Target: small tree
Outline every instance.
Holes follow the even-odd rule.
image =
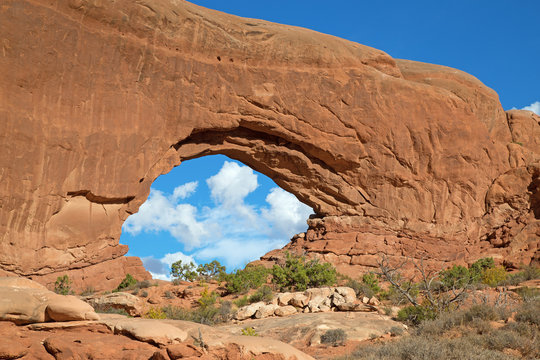
[[[179,260],[171,265],[171,275],[175,278],[192,282],[197,278],[197,273],[195,270],[195,264],[192,262],[184,264],[183,265],[182,260]]]
[[[316,260],[306,261],[305,257],[292,255],[287,252],[285,264],[281,265],[274,265],[272,269],[272,281],[279,289],[288,290],[296,289],[300,291],[305,290],[310,287],[330,286],[336,283],[337,276],[337,272],[331,264],[327,263],[320,263]]]
[[[58,276],[55,283],[54,292],[58,294],[65,295],[73,294],[73,292],[71,289],[71,282],[68,276],[69,275]]]
[[[205,280],[222,279],[226,271],[226,267],[220,264],[216,259],[211,262],[206,264],[202,264],[197,267],[198,279]]]

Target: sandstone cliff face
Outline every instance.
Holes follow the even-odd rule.
[[[146,200],[152,181],[184,160],[219,153],[241,161],[264,174],[314,208],[321,219],[311,221],[307,241],[340,237],[362,248],[363,235],[389,234],[406,244],[394,255],[468,258],[476,255],[466,249],[480,247],[525,263],[538,256],[539,118],[530,112],[514,111],[504,114],[496,93],[468,74],[447,67],[394,59],[381,51],[313,31],[232,16],[181,1],[154,0],[102,2],[97,0],[59,0],[55,2],[32,0],[5,0],[0,10],[0,134],[4,152],[0,153],[0,272],[30,276],[47,283],[59,273],[90,272],[117,280],[129,266],[123,258],[127,247],[118,244],[122,222]],[[103,263],[118,263],[115,275],[102,273]],[[451,254],[422,245],[427,242],[447,246]],[[379,237],[359,251],[366,256],[370,244],[389,242]]]

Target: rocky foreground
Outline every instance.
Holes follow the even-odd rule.
[[[215,327],[179,320],[161,320],[110,314],[97,314],[92,306],[78,297],[55,294],[37,283],[21,278],[0,278],[0,359],[168,359],[191,358],[220,359],[313,359],[299,349],[316,348],[321,342],[321,335],[330,329],[344,329],[352,341],[362,341],[374,336],[383,336],[392,328],[404,326],[386,316],[375,313],[334,312],[285,314],[270,318],[251,320]],[[115,304],[119,308],[140,312],[141,301],[136,305],[135,296],[127,292],[83,298],[88,301],[103,298],[102,303]],[[347,294],[352,289],[336,287],[333,291],[319,289],[319,296],[313,296],[311,306],[315,304],[314,300],[323,305],[326,299],[342,296],[343,303]],[[299,301],[309,303],[309,299],[304,295],[288,293],[277,296],[278,303],[287,307],[289,303]],[[255,333],[245,334],[245,328],[250,328]]]

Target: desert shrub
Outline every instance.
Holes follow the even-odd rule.
[[[286,257],[285,264],[281,265],[274,265],[272,269],[272,282],[279,290],[294,290],[301,291],[310,288],[334,285],[336,283],[337,273],[334,267],[328,263],[320,263],[316,260],[306,261],[305,257],[297,256],[287,253]]]
[[[344,330],[342,329],[330,329],[325,332],[325,333],[321,335],[321,343],[326,345],[339,346],[344,344],[347,338],[347,336]]]
[[[54,288],[54,292],[61,295],[69,295],[74,293],[71,289],[71,281],[68,276],[69,275],[65,275],[57,277]]]
[[[124,278],[113,292],[117,292],[125,290],[133,289],[137,283],[137,281],[132,275],[128,274],[126,274],[125,278]]]
[[[389,329],[389,332],[392,337],[400,336],[404,334],[404,330],[403,327],[398,326],[394,326]]]
[[[192,282],[197,278],[197,273],[195,270],[195,264],[192,262],[184,264],[183,265],[182,260],[178,260],[171,265],[171,276],[177,279],[184,280]]]
[[[152,319],[166,319],[167,317],[165,312],[161,309],[152,307],[152,308],[149,309],[145,316],[146,317]]]
[[[95,289],[93,287],[89,286],[84,290],[82,291],[80,295],[83,296],[87,296],[91,295],[95,293]]]
[[[353,289],[359,298],[363,296],[370,298],[377,295],[381,290],[378,279],[376,275],[372,273],[367,273],[363,275],[361,282],[355,280],[349,279],[345,285]]]
[[[400,305],[405,303],[409,301],[407,297],[394,286],[392,285],[385,291],[381,291],[379,294],[380,298],[385,300],[389,300],[392,304],[396,305]],[[419,285],[405,280],[402,284],[403,288],[406,288],[409,296],[414,299],[418,298],[419,292]]]
[[[517,311],[515,317],[515,321],[527,323],[540,327],[540,300],[533,300],[535,301],[526,302],[521,305]]]
[[[173,299],[177,297],[170,291],[165,291],[164,295],[165,297],[165,298],[169,299]]]
[[[368,286],[374,293],[375,294],[377,294],[381,289],[379,285],[379,281],[377,275],[373,273],[367,273],[362,276],[362,283]]]
[[[503,266],[499,266],[497,267],[489,268],[483,271],[481,278],[482,282],[482,283],[486,284],[489,286],[493,287],[497,286],[505,281],[508,275],[506,271]]]
[[[264,285],[258,289],[255,293],[250,296],[249,295],[248,302],[249,304],[262,301],[267,302],[271,301],[273,297],[273,293],[271,288],[267,285]]]
[[[531,301],[536,299],[540,299],[540,289],[536,288],[522,287],[515,290],[516,293],[521,296],[521,298],[525,301]]]
[[[466,267],[459,265],[454,265],[448,269],[443,271],[439,274],[439,278],[440,282],[445,289],[455,289],[462,288],[466,286],[471,283],[472,279],[471,275],[469,271]]]
[[[253,327],[246,327],[241,330],[241,334],[245,336],[259,336]]]
[[[472,360],[512,360],[516,358],[497,351],[486,349],[462,338],[448,339],[442,339],[434,337],[419,337],[413,336],[400,339],[396,341],[386,342],[380,345],[362,347],[358,349],[349,357],[350,359],[375,360],[422,360],[426,359],[449,360],[463,359]]]
[[[246,295],[245,295],[232,302],[239,308],[247,305],[250,304],[249,299],[250,298]]]
[[[148,288],[152,286],[151,282],[148,280],[142,280],[144,281],[137,282],[134,286],[140,289],[144,289]],[[157,287],[157,284],[156,285]]]
[[[237,270],[233,273],[225,275],[225,287],[229,293],[244,293],[251,289],[258,288],[266,282],[269,272],[267,269],[262,266],[248,266],[242,270]]]
[[[224,279],[225,271],[226,271],[226,267],[220,264],[216,259],[211,262],[206,264],[202,264],[197,267],[197,278],[200,280],[206,280],[204,281],[213,280],[219,280]]]
[[[481,320],[490,321],[498,320],[499,317],[495,308],[486,304],[477,304],[472,306],[468,309],[464,311],[463,316],[464,321],[471,322],[477,319]]]
[[[234,317],[234,312],[232,308],[232,304],[227,301],[223,301],[218,308],[214,305],[209,305],[205,307],[201,307],[194,309],[186,309],[171,305],[163,307],[162,310],[167,319],[190,321],[208,325],[212,325],[229,321]]]
[[[142,290],[139,294],[139,296],[144,298],[148,297],[149,294],[148,293],[146,290]]]
[[[140,289],[136,288],[131,292],[131,294],[136,296],[137,295],[139,294]]]
[[[490,258],[482,258],[473,263],[469,268],[469,272],[472,280],[474,281],[472,282],[479,282],[485,270],[495,267],[494,261],[493,258],[489,257]]]
[[[434,319],[438,316],[435,310],[429,307],[425,306],[407,306],[400,310],[397,315],[397,320],[399,321],[406,322],[410,323],[414,325],[419,325],[422,321],[427,320]]]
[[[125,309],[112,307],[111,305],[95,304],[93,307],[96,313],[111,314],[117,314],[126,316],[130,316],[129,315]]]
[[[211,306],[215,304],[217,299],[220,295],[213,291],[211,292],[209,291],[207,286],[206,285],[201,293],[201,297],[198,300],[200,307],[207,307]]]

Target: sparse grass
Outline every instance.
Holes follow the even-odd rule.
[[[229,321],[233,318],[234,314],[232,307],[232,303],[228,301],[222,301],[219,307],[212,305],[195,309],[186,309],[170,305],[166,306],[161,309],[166,318],[170,319],[196,322],[207,325],[212,325]]]
[[[325,332],[325,333],[321,335],[321,343],[326,345],[339,346],[344,344],[347,338],[347,335],[343,329],[330,329]]]
[[[443,313],[437,318],[433,320],[422,321],[412,335],[395,341],[358,348],[348,359],[353,360],[385,360],[396,359],[411,360],[430,359],[451,360],[455,359],[484,360],[536,359],[540,357],[540,301],[529,301],[519,306],[515,318],[516,322],[511,322],[498,329],[492,327],[490,322],[500,318],[499,312],[485,304],[473,306],[465,310]]]
[[[125,309],[117,308],[115,308],[110,305],[103,305],[95,304],[97,305],[93,306],[96,313],[111,314],[117,314],[126,316],[130,316]]]
[[[173,299],[177,297],[170,291],[166,291],[164,294],[164,296],[168,299]]]
[[[84,290],[82,291],[80,295],[83,296],[87,296],[91,295],[95,293],[95,289],[93,287],[89,286]]]

